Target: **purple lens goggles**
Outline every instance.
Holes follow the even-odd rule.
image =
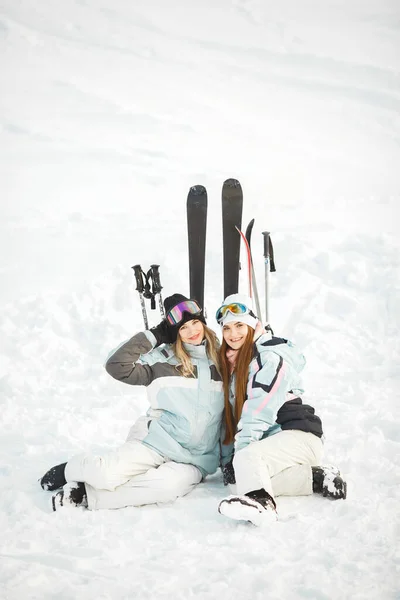
[[[194,315],[199,315],[202,311],[198,304],[193,300],[186,300],[181,302],[175,306],[167,313],[166,318],[170,325],[175,325],[179,324],[182,320],[185,312]]]

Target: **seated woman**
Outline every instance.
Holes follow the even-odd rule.
[[[65,505],[84,506],[90,509],[108,509],[168,502],[187,494],[208,474],[214,473],[219,465],[220,447],[220,432],[224,403],[218,364],[219,342],[214,332],[207,327],[202,309],[196,302],[180,294],[175,294],[164,301],[166,317],[156,328],[135,335],[114,352],[106,364],[106,370],[114,378],[127,384],[146,386],[150,407],[145,416],[140,417],[131,429],[126,443],[113,451],[101,455],[83,454],[74,456],[67,462],[52,468],[41,479],[41,488],[52,491],[59,490],[52,497],[53,511]]]
[[[321,439],[323,435],[321,421],[311,406],[303,403],[300,396],[303,392],[299,375],[305,364],[305,358],[290,341],[271,336],[270,332],[266,332],[251,309],[251,299],[244,295],[235,294],[226,298],[216,314],[216,319],[222,328],[223,340],[220,352],[220,359],[225,401],[225,436],[223,450],[223,472],[225,484],[236,484],[236,494],[223,499],[219,505],[219,512],[232,519],[249,521],[257,525],[277,519],[275,497],[285,495],[292,496],[319,493],[331,499],[346,499],[346,484],[336,468],[320,466],[323,447]]]

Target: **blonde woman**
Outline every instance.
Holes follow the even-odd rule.
[[[215,472],[219,465],[220,447],[220,430],[224,404],[218,361],[219,344],[215,333],[207,327],[202,309],[196,301],[175,293],[164,301],[166,317],[156,328],[135,335],[115,351],[106,362],[106,370],[112,377],[126,384],[146,386],[150,408],[132,427],[125,444],[113,451],[102,455],[84,454],[72,457],[68,462],[52,468],[40,479],[43,489],[54,491],[60,489],[52,497],[53,511],[65,505],[84,506],[90,509],[107,509],[170,502],[189,493],[204,477]]]
[[[236,520],[246,520],[258,525],[277,519],[275,497],[283,495],[305,495],[317,493],[332,499],[346,499],[346,483],[336,468],[320,466],[323,447],[321,439],[323,434],[321,421],[311,406],[303,403],[301,396],[303,392],[300,374],[305,364],[304,356],[291,341],[276,337],[265,331],[252,310],[251,299],[244,295],[235,294],[226,298],[216,314],[216,320],[221,325],[223,338],[220,353],[221,372],[223,380],[225,403],[225,436],[223,448],[223,475],[225,484],[235,485],[235,494],[223,499],[219,506],[219,513]]]

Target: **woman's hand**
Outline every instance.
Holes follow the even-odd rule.
[[[254,343],[259,337],[265,333],[266,333],[266,331],[264,327],[261,322],[262,321],[258,321],[255,330],[253,339]]]
[[[228,348],[226,352],[226,357],[229,363],[230,363],[230,367],[231,373],[232,373],[235,367],[238,350],[235,350],[231,348]]]
[[[151,333],[155,336],[156,340],[156,347],[162,344],[169,344],[173,343],[171,336],[171,330],[166,319],[163,319],[157,326],[150,329]]]
[[[233,459],[223,467],[222,468],[223,480],[224,486],[231,485],[236,483],[235,474],[233,464]]]

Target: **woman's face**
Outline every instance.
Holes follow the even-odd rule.
[[[237,350],[241,348],[245,341],[247,336],[248,330],[248,325],[244,323],[240,322],[231,322],[223,326],[222,333],[225,341],[232,349]]]
[[[198,345],[201,344],[204,338],[204,326],[202,322],[198,320],[192,320],[183,324],[180,328],[178,332],[181,338],[182,342],[194,345]]]

